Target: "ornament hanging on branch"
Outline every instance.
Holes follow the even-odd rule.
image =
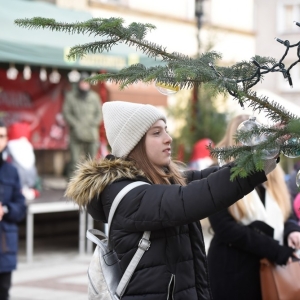
[[[156,89],[162,94],[167,95],[172,95],[177,93],[180,89],[178,85],[173,85],[167,84],[160,82],[156,82],[155,85]]]
[[[96,18],[84,22],[68,23],[58,22],[53,19],[36,17],[31,19],[14,20],[16,24],[22,27],[33,29],[47,29],[66,32],[70,34],[82,34],[91,35],[100,39],[89,43],[72,47],[68,55],[68,59],[80,59],[90,53],[110,51],[113,46],[122,43],[133,46],[140,51],[148,56],[159,60],[157,66],[148,68],[141,64],[132,65],[115,73],[105,73],[96,75],[86,80],[91,82],[108,81],[114,82],[124,88],[131,84],[141,81],[148,83],[154,81],[158,90],[162,93],[168,95],[173,94],[182,88],[192,89],[203,83],[208,84],[215,93],[228,93],[234,97],[242,107],[246,104],[255,111],[264,111],[272,122],[281,124],[285,129],[274,128],[268,131],[264,126],[260,127],[255,120],[242,126],[249,130],[244,141],[247,145],[233,147],[232,149],[211,149],[211,154],[225,161],[235,159],[236,167],[233,178],[238,175],[245,176],[256,169],[262,169],[262,159],[278,155],[278,148],[286,150],[285,155],[297,154],[300,149],[299,142],[289,145],[283,145],[286,136],[300,137],[300,119],[294,114],[285,110],[281,105],[273,101],[269,101],[267,97],[259,96],[251,88],[263,80],[265,75],[276,72],[281,73],[292,88],[293,84],[290,74],[291,69],[300,62],[300,42],[292,44],[287,40],[275,39],[285,47],[285,51],[279,61],[269,57],[262,57],[257,55],[248,62],[244,61],[228,67],[214,65],[222,58],[220,54],[214,51],[210,51],[202,54],[195,59],[176,52],[167,52],[166,48],[146,40],[145,35],[156,27],[150,24],[142,24],[134,22],[128,26],[124,26],[124,21],[120,18],[112,18],[106,19]],[[297,58],[290,66],[286,66],[284,60],[292,47],[297,47]],[[288,126],[295,121],[295,127]],[[299,28],[300,23],[295,22]],[[253,159],[254,163],[248,162]]]

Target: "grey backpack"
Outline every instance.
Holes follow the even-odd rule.
[[[138,181],[129,184],[122,189],[117,195],[112,204],[109,215],[108,222],[108,229],[107,236],[102,232],[96,229],[88,229],[86,236],[89,239],[97,245],[88,269],[88,300],[117,300],[121,299],[125,291],[134,271],[143,255],[150,247],[150,242],[149,240],[151,232],[149,231],[145,231],[138,245],[138,248],[135,254],[124,273],[123,276],[119,265],[119,261],[116,253],[112,248],[109,238],[110,227],[113,217],[118,205],[126,194],[132,189],[140,185],[148,183]],[[104,238],[100,240],[97,236]]]

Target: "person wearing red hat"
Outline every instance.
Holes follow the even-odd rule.
[[[213,145],[213,141],[208,138],[204,138],[195,143],[189,164],[188,165],[189,169],[194,170],[199,170],[199,171],[208,167],[212,165],[214,162],[210,155],[210,153],[207,147],[210,145],[214,146]]]

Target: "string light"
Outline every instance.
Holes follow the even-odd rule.
[[[15,80],[17,78],[18,74],[18,70],[16,69],[14,64],[10,64],[10,66],[6,73],[8,79],[13,80]]]
[[[266,65],[261,65],[254,59],[251,61],[257,68],[253,75],[249,77],[242,79],[234,79],[226,78],[214,67],[212,63],[209,63],[209,65],[213,70],[218,77],[222,77],[224,81],[230,81],[237,84],[243,82],[248,82],[244,89],[248,90],[258,83],[261,79],[261,76],[270,72],[281,72],[285,80],[288,81],[290,87],[293,88],[293,84],[292,79],[290,75],[290,71],[300,60],[300,42],[292,44],[287,40],[284,41],[276,36],[274,39],[278,42],[286,47],[285,51],[279,62],[270,67]],[[297,47],[297,55],[298,59],[294,62],[286,69],[283,61],[287,55],[289,51],[292,47]],[[236,93],[228,89],[229,94],[235,97],[239,98]],[[294,21],[295,24],[300,27],[300,23]],[[239,102],[243,109],[243,104],[241,100]]]
[[[23,73],[23,77],[26,81],[27,80],[31,79],[31,70],[29,65],[25,65],[24,68]]]
[[[50,82],[55,84],[59,83],[61,76],[57,70],[58,69],[53,69],[53,70],[49,76],[49,80]]]
[[[40,71],[39,77],[42,82],[43,80],[43,82],[47,80],[47,72],[45,68],[41,68]]]
[[[76,70],[75,69],[73,70],[72,71],[68,73],[68,77],[70,82],[78,82],[80,78],[80,73]]]

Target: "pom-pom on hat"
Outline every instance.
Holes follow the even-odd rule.
[[[112,101],[110,102],[105,102],[102,107],[105,130],[108,141],[112,149],[112,154],[117,157],[126,157],[131,152],[151,126],[160,119],[166,122],[166,118],[164,114],[154,106],[146,104],[141,104],[119,101]]]

